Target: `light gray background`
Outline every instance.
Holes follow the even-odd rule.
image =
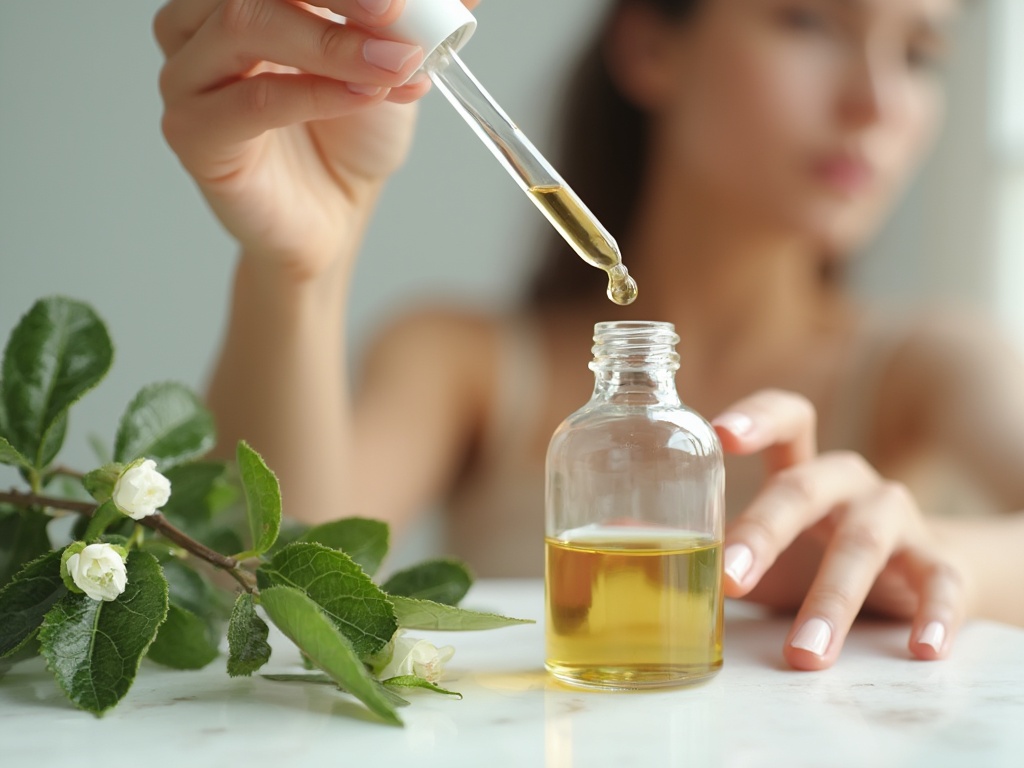
[[[118,414],[141,385],[171,378],[201,389],[221,332],[235,252],[162,139],[156,82],[161,59],[149,27],[160,0],[57,0],[4,0],[0,5],[0,336],[4,337],[37,297],[59,293],[91,302],[108,322],[118,352],[110,377],[74,411],[66,460],[83,466],[91,460],[85,436],[93,432],[110,443]],[[426,98],[412,158],[390,186],[372,228],[358,272],[351,304],[353,342],[356,349],[373,326],[411,302],[444,295],[490,305],[506,302],[530,264],[545,223],[438,93]],[[989,96],[992,64],[990,7],[982,2],[963,20],[951,72],[951,116],[940,150],[875,248],[858,263],[857,287],[869,296],[891,300],[943,296],[984,304],[994,297],[1000,278],[993,239]],[[558,79],[606,3],[595,0],[489,0],[477,12],[481,28],[463,54],[469,66],[541,149],[549,147]]]

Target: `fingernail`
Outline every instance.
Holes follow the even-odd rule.
[[[723,427],[735,435],[740,437],[748,435],[753,431],[754,421],[744,414],[736,412],[727,412],[716,417],[711,424]]]
[[[355,94],[365,96],[374,96],[380,93],[382,89],[377,86],[354,83],[346,83],[348,90]]]
[[[932,621],[923,629],[918,640],[920,644],[931,646],[937,652],[941,650],[945,637],[945,628],[943,624],[937,621]]]
[[[743,544],[732,544],[726,548],[723,555],[724,571],[736,584],[741,583],[751,568],[753,561],[753,554],[749,547]]]
[[[811,618],[802,625],[791,642],[792,647],[808,651],[822,657],[828,648],[832,633],[829,624],[820,618]]]
[[[382,15],[387,11],[391,4],[391,0],[358,0],[359,4],[368,12],[374,15]]]
[[[429,80],[429,75],[424,70],[419,70],[403,85],[417,85],[421,83]]]
[[[418,56],[422,56],[422,49],[418,46],[387,40],[372,38],[365,42],[363,48],[363,55],[366,62],[374,66],[393,72],[400,72],[409,61]]]

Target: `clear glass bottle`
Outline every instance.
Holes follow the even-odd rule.
[[[679,339],[669,322],[599,322],[595,327],[592,368],[596,383],[590,402],[567,418],[554,433],[548,450],[546,476],[546,668],[559,680],[579,686],[612,689],[633,689],[687,684],[713,676],[722,665],[723,608],[721,555],[724,523],[724,472],[721,445],[708,422],[680,402],[674,379],[680,363],[675,347]]]

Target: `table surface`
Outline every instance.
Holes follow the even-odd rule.
[[[481,581],[463,605],[539,620],[537,624],[484,632],[422,634],[436,644],[457,647],[444,683],[464,694],[462,701],[417,690],[402,713],[405,729],[384,726],[350,697],[327,686],[227,678],[223,656],[201,671],[171,671],[146,661],[127,699],[100,720],[70,707],[38,659],[13,668],[0,686],[0,765],[23,767],[113,765],[95,746],[113,744],[129,766],[295,766],[300,765],[516,766],[566,768],[601,766],[941,766],[1024,767],[1024,629],[976,620],[962,630],[951,658],[941,662],[917,662],[907,654],[905,625],[866,622],[856,625],[835,668],[820,673],[796,672],[784,667],[780,651],[789,621],[762,615],[750,606],[730,602],[726,614],[725,666],[711,681],[694,687],[639,693],[588,692],[562,687],[544,673],[543,585],[532,581]],[[275,653],[263,672],[299,672],[297,650],[280,635],[271,635]]]

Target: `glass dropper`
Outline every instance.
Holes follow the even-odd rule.
[[[503,166],[545,216],[584,261],[607,272],[609,277],[608,297],[621,306],[636,300],[637,286],[623,264],[617,243],[557,172],[487,92],[462,61],[453,48],[449,39],[437,46],[425,62],[423,69]]]

